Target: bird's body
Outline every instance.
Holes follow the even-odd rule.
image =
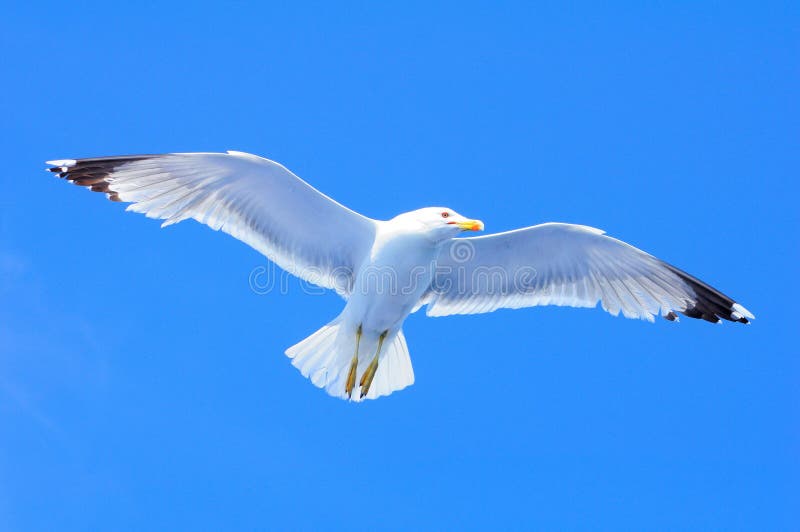
[[[398,365],[407,366],[408,370],[394,376],[406,378],[404,382],[397,382],[396,385],[413,383],[413,378],[404,341],[397,338],[406,317],[420,306],[420,300],[429,288],[433,279],[436,259],[444,242],[422,231],[420,225],[408,216],[401,215],[395,219],[377,222],[374,242],[355,273],[353,288],[341,314],[325,328],[334,346],[329,351],[341,357],[355,352],[356,333],[360,330],[359,352],[375,353],[382,334],[384,344],[390,346],[379,353],[378,368],[387,367],[383,360],[396,355]],[[342,369],[345,360],[322,362],[325,345],[313,344],[306,350],[289,349],[289,353],[298,367],[313,380],[313,371],[332,366]],[[384,386],[377,386],[372,389],[377,395],[384,391]],[[341,387],[334,386],[328,391],[336,396]],[[314,364],[304,371],[307,356]],[[445,208],[433,208],[438,216]],[[369,357],[363,357],[362,365],[370,361]],[[360,366],[357,373],[362,375],[365,368]]]
[[[359,323],[363,323],[366,330],[384,331],[389,330],[393,332],[399,329],[403,321],[416,306],[420,298],[430,283],[433,275],[433,264],[438,252],[438,244],[430,240],[400,223],[389,221],[380,223],[376,238],[368,256],[358,272],[353,292],[345,308],[344,312]]]
[[[592,307],[599,303],[611,313],[650,320],[657,314],[675,322],[678,313],[715,322],[721,319],[746,323],[754,316],[733,300],[690,275],[596,229],[579,225],[550,223],[483,237],[455,238],[464,231],[483,230],[482,222],[465,218],[447,207],[432,207],[404,213],[388,221],[371,220],[346,208],[320,193],[277,163],[249,154],[230,152],[173,154],[51,161],[52,171],[73,182],[107,194],[111,200],[130,202],[128,209],[166,220],[163,226],[192,218],[244,241],[288,271],[318,285],[336,290],[347,301],[342,312],[331,322],[285,352],[302,374],[332,395],[355,400],[385,396],[414,382],[414,376],[402,327],[407,315],[427,305],[428,316],[490,312],[499,308],[520,308],[547,304]]]

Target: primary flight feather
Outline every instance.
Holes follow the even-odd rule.
[[[431,207],[405,213],[387,221],[368,219],[325,196],[278,163],[250,154],[231,151],[224,153],[176,153],[48,161],[50,171],[74,183],[106,194],[110,200],[130,203],[127,209],[164,220],[162,227],[191,218],[229,234],[256,249],[285,270],[314,284],[336,290],[347,302],[340,316],[285,352],[297,368],[317,386],[338,397],[356,401],[384,396],[414,383],[414,376],[402,327],[405,317],[425,305],[429,316],[482,313],[498,309],[551,305],[594,307],[599,303],[611,314],[652,321],[657,314],[675,322],[677,313],[714,322],[725,320],[747,323],[755,317],[737,302],[694,277],[634,247],[587,226],[549,223],[497,234],[468,238],[455,238],[463,232],[483,230],[483,222],[467,219],[448,207]]]

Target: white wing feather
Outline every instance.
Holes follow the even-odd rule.
[[[670,319],[676,319],[674,311],[715,322],[720,318],[744,322],[753,317],[744,307],[692,276],[624,242],[605,236],[603,231],[585,226],[557,223],[549,223],[503,233],[472,238],[454,239],[445,245],[437,261],[437,271],[431,288],[421,303],[428,304],[427,315],[434,316],[491,312],[500,308],[517,308],[544,305],[595,307],[599,301],[610,314],[653,321],[655,315],[660,314]]]
[[[71,181],[105,193],[113,200],[132,203],[126,209],[164,220],[162,227],[191,218],[243,241],[289,272],[311,282],[346,295],[351,290],[353,274],[373,244],[376,222],[341,205],[319,192],[278,163],[254,155],[238,152],[223,153],[178,153],[174,154],[49,161],[50,170]]]

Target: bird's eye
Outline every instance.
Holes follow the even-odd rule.
[[[446,211],[441,213],[442,218],[448,218],[450,216],[449,212]]]

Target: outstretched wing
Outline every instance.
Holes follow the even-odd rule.
[[[452,240],[444,246],[438,259],[433,284],[421,303],[428,303],[427,315],[434,316],[491,312],[500,308],[517,308],[544,305],[595,307],[599,301],[610,314],[653,321],[656,313],[675,321],[676,311],[688,316],[718,323],[722,319],[746,323],[754,317],[746,309],[710,286],[682,271],[626,243],[604,235],[603,231],[585,226],[557,223],[548,223],[513,231],[479,237]]]
[[[323,287],[333,288],[345,296],[350,291],[354,272],[373,244],[376,222],[345,207],[319,192],[278,163],[254,155],[238,152],[223,153],[182,153],[49,161],[50,171],[72,182],[106,194],[110,200],[132,203],[126,209],[164,220],[164,226],[192,218],[216,230],[221,230],[246,243],[289,272]]]

